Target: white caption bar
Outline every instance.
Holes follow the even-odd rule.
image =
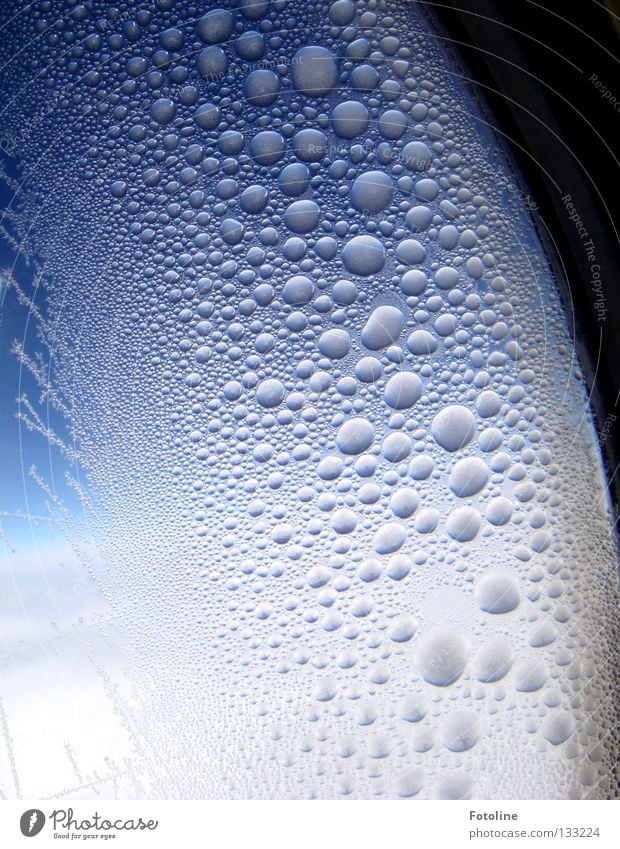
[[[270,849],[314,849],[318,846],[345,846],[354,849],[375,849],[379,846],[418,847],[443,847],[560,846],[603,848],[616,847],[620,807],[613,802],[583,801],[432,802],[338,801],[243,802],[221,801],[53,801],[0,802],[0,846],[12,849],[71,844],[161,849],[192,849],[196,847]]]

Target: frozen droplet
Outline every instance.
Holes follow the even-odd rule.
[[[386,570],[386,575],[393,580],[398,581],[402,580],[410,573],[413,564],[411,558],[406,554],[394,554],[389,559]]]
[[[235,49],[240,58],[250,61],[255,61],[261,58],[265,51],[265,45],[264,40],[261,34],[254,30],[247,30],[239,36],[235,43]]]
[[[248,74],[244,81],[244,93],[249,103],[256,106],[267,106],[273,103],[277,99],[280,86],[279,78],[274,72],[267,69],[257,69]]]
[[[251,20],[258,20],[266,15],[270,5],[270,0],[242,0],[239,4],[241,12],[246,19]]]
[[[374,438],[374,427],[367,419],[360,417],[355,417],[343,423],[339,429],[336,439],[336,444],[339,450],[344,454],[353,455],[361,454],[371,445]]]
[[[483,460],[477,457],[469,457],[460,460],[453,466],[448,479],[448,484],[453,493],[457,496],[463,498],[477,494],[486,486],[489,476],[489,470]]]
[[[369,123],[369,114],[366,106],[358,101],[349,100],[340,103],[334,108],[331,114],[331,119],[334,133],[341,138],[348,139],[352,139],[364,133]]]
[[[363,345],[372,350],[379,350],[387,347],[397,340],[402,330],[404,322],[404,316],[398,308],[390,305],[382,305],[373,310],[361,333],[361,340]]]
[[[573,734],[576,729],[576,723],[574,715],[568,711],[564,710],[553,714],[551,718],[543,721],[543,736],[553,745],[559,745],[567,740]]]
[[[249,152],[256,162],[261,165],[271,165],[280,160],[284,152],[285,144],[283,137],[278,133],[274,131],[265,130],[258,133],[251,140],[249,146]]]
[[[470,410],[459,404],[445,406],[434,418],[431,425],[431,432],[437,443],[447,451],[454,452],[462,448],[469,443],[473,436],[475,424],[474,417]]]
[[[382,113],[379,119],[379,129],[381,133],[386,139],[393,140],[401,138],[405,131],[407,124],[407,116],[401,111],[392,109]]]
[[[499,496],[489,500],[485,513],[487,520],[492,524],[498,526],[505,525],[511,518],[513,511],[513,506],[511,501],[507,498],[503,496]]]
[[[396,617],[391,621],[388,632],[389,639],[397,643],[402,643],[407,642],[412,639],[417,629],[417,623],[413,616],[405,613]]]
[[[433,215],[432,211],[428,206],[418,205],[411,208],[405,217],[405,221],[409,228],[415,231],[423,231],[428,229],[432,221]]]
[[[469,644],[466,638],[460,633],[451,629],[439,628],[421,637],[416,646],[415,658],[417,667],[424,680],[436,686],[448,686],[458,679],[464,671],[469,652]]]
[[[394,784],[394,788],[397,795],[403,798],[409,798],[418,794],[422,788],[424,783],[424,775],[421,770],[414,768],[410,768],[400,773],[396,778]]]
[[[528,640],[530,646],[538,648],[552,644],[558,638],[558,630],[551,622],[543,622],[536,626],[530,633]]]
[[[435,180],[427,178],[416,181],[414,189],[417,196],[422,200],[431,201],[435,199],[439,192],[439,186]]]
[[[298,131],[293,138],[293,149],[296,155],[301,161],[310,163],[319,162],[325,157],[328,145],[326,136],[322,131],[310,128]]]
[[[426,250],[418,240],[414,239],[406,239],[399,242],[396,248],[395,254],[398,261],[406,265],[414,265],[422,263],[426,257]]]
[[[295,201],[288,206],[283,216],[285,225],[293,232],[298,233],[307,233],[313,230],[317,226],[319,218],[319,206],[313,201],[305,199],[303,200]]]
[[[478,444],[481,450],[486,453],[497,450],[501,445],[503,441],[503,437],[502,433],[498,428],[492,427],[487,427],[478,435]]]
[[[472,710],[454,710],[442,719],[439,725],[439,738],[442,744],[452,752],[463,752],[473,747],[478,741],[480,737],[480,723],[477,715]]]
[[[394,493],[390,501],[390,506],[395,516],[402,519],[409,518],[417,509],[419,502],[419,497],[416,491],[409,487],[403,487]]]
[[[513,677],[515,689],[521,692],[534,692],[542,688],[548,679],[549,671],[545,662],[534,657],[527,659],[521,659],[514,664],[513,669]]]
[[[439,780],[435,785],[433,789],[433,798],[443,800],[447,800],[470,799],[473,793],[474,785],[473,780],[469,775],[462,773],[454,772]]]
[[[259,384],[256,391],[256,399],[259,404],[266,408],[272,408],[278,406],[282,401],[285,394],[285,390],[283,384],[275,378],[271,378],[266,380]]]
[[[442,290],[448,290],[456,286],[458,279],[458,272],[455,268],[448,266],[442,266],[434,273],[433,278],[436,286]]]
[[[361,64],[353,68],[350,79],[353,87],[360,91],[368,92],[373,90],[377,85],[379,81],[379,75],[375,68],[368,64]]]
[[[332,52],[326,48],[319,46],[313,45],[303,47],[294,54],[291,64],[293,82],[297,90],[308,97],[317,98],[329,93],[335,86],[337,79],[338,71],[336,58]]]
[[[217,8],[209,11],[198,20],[197,26],[198,34],[203,41],[210,44],[216,44],[227,40],[232,32],[234,24],[234,18],[232,12],[221,8]]]
[[[356,721],[358,725],[363,727],[365,726],[372,725],[377,719],[377,711],[375,705],[371,702],[366,701],[359,706],[357,719]]]
[[[414,458],[409,465],[408,473],[412,479],[420,481],[428,479],[433,471],[434,465],[433,459],[427,454],[421,454]]]
[[[488,572],[477,581],[474,592],[475,597],[480,609],[488,613],[501,614],[514,610],[519,604],[521,599],[518,581],[513,575],[507,572],[498,570],[493,570]]]
[[[416,330],[411,333],[407,340],[407,347],[410,352],[417,355],[428,355],[434,352],[437,348],[437,343],[431,332],[424,330]]]
[[[348,306],[354,303],[357,297],[358,293],[357,287],[350,280],[342,279],[335,283],[332,289],[332,296],[334,303],[345,306]]]
[[[393,747],[392,738],[387,734],[382,733],[373,735],[369,740],[367,749],[369,757],[376,759],[382,759],[388,757]]]
[[[357,379],[364,383],[373,383],[380,379],[383,374],[383,367],[380,361],[374,357],[368,356],[359,360],[355,367],[355,375]]]
[[[407,534],[406,526],[391,522],[387,523],[380,527],[375,536],[373,545],[376,552],[380,554],[388,554],[397,551],[403,544]]]
[[[338,328],[334,328],[324,332],[319,339],[318,347],[322,354],[330,359],[337,360],[344,358],[349,352],[351,345],[351,340],[349,334],[346,330]]]
[[[416,374],[402,371],[396,374],[387,382],[384,393],[384,398],[387,405],[397,410],[402,410],[410,408],[421,397],[422,391],[422,384],[420,379]]]
[[[225,73],[228,66],[228,60],[225,53],[220,47],[213,45],[202,50],[198,55],[197,64],[199,72],[205,80],[211,80],[219,78]]]
[[[486,390],[478,396],[476,403],[476,409],[481,418],[488,418],[496,415],[501,410],[501,400],[497,394],[491,390]]]
[[[301,306],[306,304],[312,299],[314,292],[314,285],[311,279],[303,275],[295,275],[289,279],[282,290],[282,297],[286,303],[295,306]]]
[[[428,704],[426,698],[419,694],[411,694],[404,697],[401,701],[399,707],[399,714],[402,719],[408,722],[415,723],[421,721],[426,715],[428,711]]]
[[[500,680],[510,671],[514,658],[512,647],[510,641],[503,637],[497,637],[485,644],[476,655],[472,663],[472,672],[479,681],[486,683],[490,683]]]
[[[338,690],[337,680],[333,677],[329,676],[319,680],[314,688],[313,695],[317,701],[322,702],[331,701],[335,696]]]
[[[154,102],[151,108],[151,116],[158,124],[163,125],[170,123],[174,118],[176,110],[175,105],[172,100],[165,98],[160,98]]]
[[[431,507],[425,507],[418,512],[415,518],[415,530],[422,534],[428,534],[433,532],[437,527],[440,517],[439,511],[435,508]]]
[[[394,190],[392,181],[388,175],[381,171],[369,171],[357,177],[352,186],[350,197],[353,207],[364,214],[373,215],[385,209],[392,201]]]
[[[402,152],[403,161],[408,168],[412,170],[425,170],[430,164],[432,160],[432,154],[428,147],[425,143],[417,141],[412,141],[405,145]]]
[[[372,612],[373,606],[372,599],[367,595],[358,595],[351,600],[350,610],[352,615],[357,618],[363,618],[367,616]]]
[[[436,735],[434,729],[430,728],[420,727],[415,730],[411,735],[411,747],[414,752],[424,753],[430,751],[434,746],[436,742]]]
[[[373,236],[363,235],[352,238],[345,246],[342,251],[342,260],[345,266],[350,273],[365,277],[375,274],[383,268],[385,261],[385,250],[382,242]]]
[[[310,173],[307,166],[300,162],[295,162],[284,167],[280,173],[278,179],[278,184],[281,191],[288,196],[297,196],[303,194],[306,190],[308,186],[310,178]]]
[[[355,528],[357,524],[357,516],[353,511],[347,508],[342,508],[334,513],[332,520],[332,526],[336,533],[343,534],[351,533]]]
[[[350,0],[336,0],[331,5],[329,9],[329,16],[333,23],[343,26],[352,22],[355,16],[355,4]]]
[[[360,579],[366,583],[370,583],[375,581],[382,575],[382,564],[377,558],[368,558],[360,564],[357,570],[357,574]]]
[[[404,433],[400,432],[396,432],[388,435],[383,442],[381,452],[384,458],[390,462],[395,463],[401,462],[407,458],[411,452],[412,447],[410,438]]]
[[[467,542],[473,540],[477,535],[480,529],[481,523],[480,515],[476,509],[465,505],[454,510],[448,515],[446,522],[446,529],[449,535],[455,540],[461,542]]]
[[[268,194],[265,188],[260,185],[255,184],[247,187],[240,196],[239,203],[243,211],[252,214],[256,214],[262,211],[265,207],[268,201]]]
[[[329,569],[322,565],[316,565],[309,570],[306,579],[309,586],[313,588],[318,588],[323,586],[329,582],[331,578],[331,574]]]

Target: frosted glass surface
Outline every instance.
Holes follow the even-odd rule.
[[[0,794],[7,798],[478,798],[607,798],[614,795],[618,729],[613,707],[618,605],[615,544],[597,439],[564,308],[524,196],[477,102],[419,6],[408,2],[244,0],[237,4],[154,2],[110,5],[87,3],[2,4],[2,442],[0,602]]]

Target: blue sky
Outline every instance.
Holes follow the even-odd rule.
[[[44,435],[27,427],[16,415],[18,409],[17,398],[24,393],[36,409],[42,420],[47,423],[47,415],[55,432],[62,432],[64,425],[61,417],[38,403],[40,391],[30,373],[22,367],[12,348],[15,339],[22,343],[26,352],[32,356],[37,351],[45,354],[36,337],[36,327],[26,308],[18,303],[15,291],[6,285],[6,270],[11,269],[26,292],[31,288],[30,273],[19,261],[15,262],[6,244],[0,243],[0,273],[2,277],[0,293],[0,443],[2,450],[0,457],[0,526],[10,546],[22,550],[48,544],[59,535],[50,518],[46,502],[47,496],[29,472],[33,464],[49,485],[53,472],[54,489],[66,504],[74,509],[78,506],[73,492],[66,486],[64,477],[68,464],[55,446],[51,445]]]

